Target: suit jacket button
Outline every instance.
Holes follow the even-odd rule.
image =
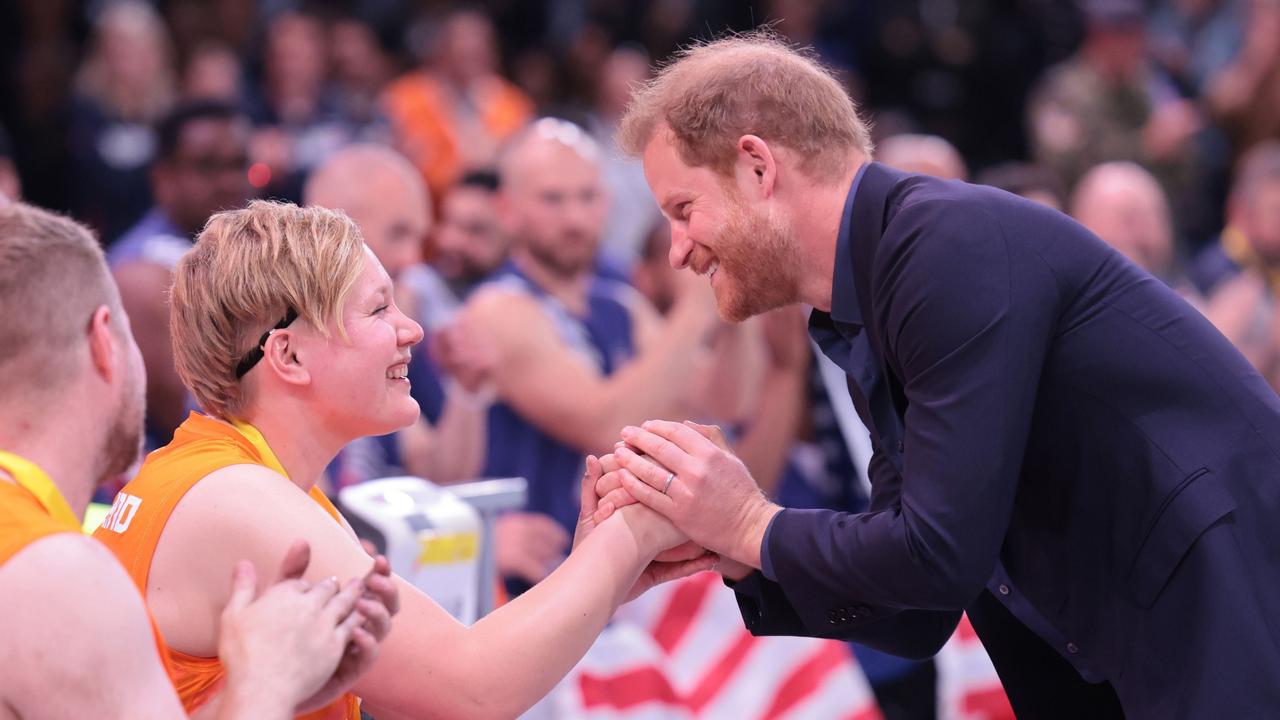
[[[1078,654],[1079,650],[1078,646],[1073,643],[1069,642],[1066,647],[1068,653],[1073,654]]]
[[[896,448],[897,452],[902,453],[904,450],[904,443],[901,439],[896,442]]]
[[[1005,584],[999,584],[998,588],[999,594],[1007,596],[1010,594],[1010,588]]]

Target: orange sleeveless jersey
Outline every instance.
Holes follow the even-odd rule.
[[[55,517],[51,513],[32,492],[21,486],[7,481],[0,481],[0,566],[31,544],[45,537],[60,533],[82,533],[81,527]],[[153,618],[147,613],[152,628],[159,657],[166,671],[172,678],[173,669],[168,660],[166,646]],[[18,471],[14,468],[4,468],[15,477]]]
[[[117,496],[111,510],[94,534],[117,556],[142,592],[146,593],[151,563],[162,532],[172,512],[183,497],[196,483],[216,470],[233,465],[254,464],[272,467],[275,463],[236,428],[198,413],[192,413],[178,429],[171,444],[148,455],[137,477],[126,485]],[[190,713],[208,701],[221,687],[225,674],[218,657],[196,657],[166,647],[173,669],[171,676],[186,710]],[[355,696],[349,693],[320,710],[299,716],[299,720],[360,720],[359,703]],[[341,522],[339,513],[317,487],[308,494],[337,521]]]

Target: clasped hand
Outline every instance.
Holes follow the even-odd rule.
[[[641,427],[624,427],[621,441],[612,454],[600,459],[600,473],[594,487],[595,523],[638,503],[667,519],[689,542],[657,557],[658,561],[672,561],[705,549],[721,558],[715,569],[731,579],[740,579],[760,565],[760,546],[769,522],[781,508],[766,498],[744,465],[731,450],[719,428],[690,422],[648,421]]]

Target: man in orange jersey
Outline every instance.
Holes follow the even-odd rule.
[[[185,717],[158,648],[164,646],[134,585],[106,548],[79,532],[79,520],[98,481],[126,470],[138,456],[145,382],[140,355],[97,242],[78,223],[29,206],[0,203],[0,446],[0,668],[0,718]],[[309,547],[298,541],[286,555],[280,581],[257,598],[255,571],[249,562],[236,566],[230,600],[221,611],[218,650],[229,669],[226,683],[203,717],[282,718],[339,694],[377,659],[378,639],[361,625],[371,619],[362,581],[307,583],[299,579],[309,563]],[[130,516],[114,512],[111,522],[128,524]]]

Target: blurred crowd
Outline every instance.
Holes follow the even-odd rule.
[[[763,489],[787,505],[858,510],[866,505],[865,457],[844,391],[810,351],[803,312],[789,308],[735,327],[718,321],[706,282],[668,266],[669,233],[636,162],[617,151],[612,135],[632,87],[684,42],[767,23],[835,68],[874,124],[877,160],[901,169],[996,186],[1061,209],[1180,293],[1216,324],[1277,388],[1280,380],[1280,0],[846,0],[550,0],[462,5],[421,0],[291,2],[287,0],[17,0],[0,8],[0,193],[67,212],[100,232],[148,368],[148,444],[162,446],[193,405],[172,365],[165,301],[171,270],[211,214],[261,196],[338,208],[349,214],[398,286],[398,304],[427,330],[409,372],[424,418],[410,429],[348,447],[330,468],[330,489],[403,471],[447,484],[487,475],[529,478],[530,505],[498,526],[499,564],[513,593],[539,581],[569,549],[583,454],[609,451],[621,426],[653,417],[689,418],[722,424]],[[888,716],[933,683],[932,667],[857,651]]]

